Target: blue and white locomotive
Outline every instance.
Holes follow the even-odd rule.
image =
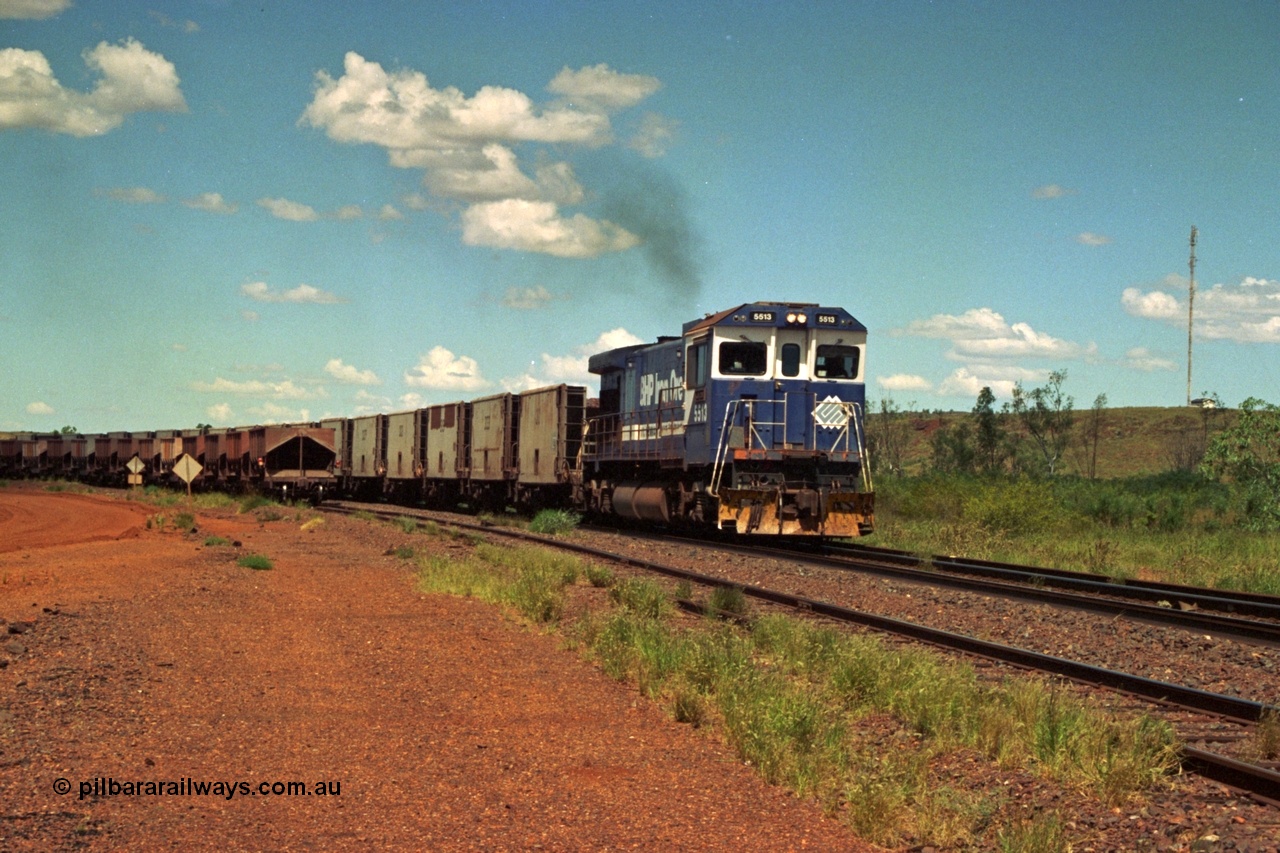
[[[845,310],[808,304],[762,302],[747,304],[685,324],[681,336],[596,354],[589,360],[589,371],[600,376],[600,408],[586,425],[577,502],[591,510],[651,522],[704,524],[748,534],[859,536],[872,531],[874,503],[863,430],[866,327]]]

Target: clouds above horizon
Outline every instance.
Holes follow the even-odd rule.
[[[69,8],[72,0],[0,0],[0,19],[43,19],[55,16]]]
[[[1010,323],[998,312],[986,307],[969,310],[960,315],[936,314],[928,318],[911,322],[907,327],[889,331],[894,337],[916,337],[949,341],[951,347],[944,353],[947,360],[965,362],[937,384],[924,377],[912,374],[896,374],[875,380],[887,392],[900,391],[932,393],[939,396],[974,397],[984,387],[989,387],[997,397],[1011,397],[1015,384],[1041,381],[1049,375],[1049,367],[1029,367],[1024,362],[1028,360],[1081,361],[1098,361],[1097,344],[1082,344],[1058,338],[1035,329],[1028,323]]]
[[[1216,284],[1207,289],[1197,288],[1194,314],[1195,334],[1204,339],[1233,341],[1239,343],[1280,343],[1280,281],[1246,276],[1236,285]],[[1188,316],[1187,294],[1190,284],[1184,276],[1172,275],[1154,289],[1145,291],[1137,287],[1126,288],[1120,299],[1125,311],[1132,316],[1185,327]]]
[[[0,48],[0,130],[30,128],[81,137],[102,135],[120,126],[128,115],[140,112],[187,112],[187,107],[175,66],[163,56],[148,50],[132,37],[117,45],[103,41],[83,54],[84,64],[101,78],[88,93],[63,88],[43,53],[19,48]]]
[[[423,73],[407,69],[391,71],[351,50],[345,55],[341,77],[318,71],[313,99],[298,121],[324,131],[332,141],[350,144],[373,144],[386,149],[391,166],[423,170],[422,187],[435,199],[462,204],[462,236],[467,245],[542,253],[565,258],[587,258],[637,247],[643,239],[619,224],[580,213],[566,214],[563,208],[583,203],[586,195],[570,163],[541,161],[530,171],[520,165],[516,145],[554,146],[558,154],[574,147],[596,149],[616,142],[610,114],[638,104],[658,90],[662,83],[652,76],[620,73],[602,64],[575,70],[564,68],[547,84],[548,91],[560,97],[540,106],[519,90],[488,84],[469,97],[453,86],[434,88]],[[675,125],[648,118],[642,150],[653,157],[673,134]]]
[[[373,370],[360,370],[353,366],[345,364],[341,359],[335,358],[327,362],[324,369],[326,373],[340,383],[367,386],[381,385],[382,381]]]
[[[404,372],[403,380],[409,387],[437,390],[473,391],[488,387],[491,383],[482,376],[477,360],[468,356],[458,356],[443,346],[437,345],[428,352],[420,356],[417,365]]]
[[[344,298],[303,283],[292,289],[284,291],[273,291],[267,283],[261,281],[243,284],[240,289],[241,293],[254,301],[270,303],[319,304],[335,304],[347,302]]]
[[[1096,353],[1096,344],[1083,345],[1057,338],[1035,330],[1027,323],[1008,323],[1002,315],[988,307],[969,310],[960,315],[937,314],[927,319],[914,321],[902,330],[893,330],[894,335],[950,340],[952,348],[946,355],[953,360],[1017,358],[1079,359]]]

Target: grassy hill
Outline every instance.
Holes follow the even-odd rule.
[[[1100,410],[1095,472],[1098,478],[1121,478],[1189,468],[1199,461],[1208,437],[1231,423],[1236,413],[1229,409],[1206,410],[1188,407],[1131,407]],[[902,459],[903,471],[908,474],[922,473],[930,467],[933,438],[939,430],[973,418],[968,412],[901,412],[894,416],[903,419],[906,439]],[[1093,409],[1074,410],[1075,423],[1071,443],[1065,455],[1059,473],[1088,475],[1090,452],[1085,440],[1086,431],[1094,416]],[[885,426],[880,413],[872,412],[866,429],[872,442]],[[1017,431],[1017,422],[1011,417],[1004,422],[1006,430]]]

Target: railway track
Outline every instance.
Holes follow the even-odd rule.
[[[957,652],[1122,693],[1164,706],[1248,725],[1254,724],[1280,709],[1248,699],[1201,690],[985,640],[862,611],[792,593],[732,581],[720,577],[600,549],[572,541],[536,535],[517,529],[451,519],[443,520],[438,515],[399,507],[393,510],[356,504],[337,503],[323,505],[323,510],[348,514],[366,513],[388,521],[406,517],[437,521],[456,527],[534,543],[624,565],[705,586],[737,588],[747,597],[828,619],[926,643],[953,652]],[[1183,769],[1241,790],[1274,806],[1280,806],[1280,772],[1206,750],[1185,746],[1182,753]],[[758,547],[749,549],[759,555]]]
[[[858,572],[1116,616],[1280,649],[1280,597],[1212,590],[1156,582],[1114,581],[1099,575],[942,556],[922,557],[908,552],[862,546],[809,542],[771,544],[710,542],[698,539],[700,545],[785,560],[802,559],[805,564]]]

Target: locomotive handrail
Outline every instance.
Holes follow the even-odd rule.
[[[727,402],[714,461],[709,494],[718,498],[729,450],[730,425],[736,422],[741,412],[745,411],[747,415],[743,435],[747,450],[753,448],[753,438],[761,449],[770,449],[759,431],[759,427],[782,427],[783,443],[785,443],[788,406],[785,393],[782,399],[735,399]],[[845,452],[850,450],[851,440],[855,440],[860,457],[864,447],[862,429],[861,407],[857,402],[840,401],[840,408],[845,414],[845,422],[831,443],[831,450],[835,452],[843,443]],[[783,421],[761,421],[756,418],[756,408],[761,404],[782,408]],[[865,462],[860,467],[867,491],[871,491],[870,473]],[[817,451],[818,432],[815,428],[810,437],[813,446],[806,445],[803,449]],[[817,415],[815,406],[813,415],[816,421]],[[776,437],[771,444],[777,445]]]

